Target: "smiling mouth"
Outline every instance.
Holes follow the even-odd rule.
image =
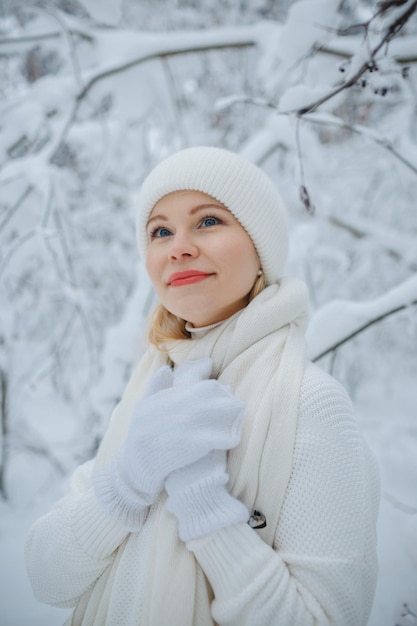
[[[169,277],[168,281],[168,285],[172,287],[177,287],[191,284],[202,281],[213,274],[198,271],[194,270],[188,270],[190,271],[178,272],[173,274]]]

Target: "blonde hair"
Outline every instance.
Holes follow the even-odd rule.
[[[151,344],[157,347],[160,351],[165,352],[169,350],[163,345],[167,342],[174,340],[188,339],[192,335],[185,329],[186,321],[169,312],[163,305],[158,304],[151,315],[148,333],[148,339]],[[248,295],[248,304],[260,293],[266,288],[266,281],[263,273],[257,277],[251,290]]]

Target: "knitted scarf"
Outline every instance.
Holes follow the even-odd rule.
[[[267,527],[257,530],[265,542],[272,546],[281,508],[290,476],[297,423],[300,388],[304,371],[305,357],[304,335],[307,317],[307,299],[305,285],[294,278],[283,278],[260,293],[246,308],[203,335],[189,340],[174,341],[168,346],[170,358],[177,366],[185,361],[210,356],[214,364],[214,376],[221,382],[230,386],[246,407],[240,444],[228,454],[229,488],[232,495],[244,502],[250,511],[255,509],[266,515]],[[146,569],[147,588],[144,600],[144,623],[148,626],[167,624],[174,626],[210,626],[214,623],[210,613],[211,589],[195,557],[178,538],[176,521],[164,506],[166,496],[164,493],[151,511],[146,523],[153,523],[149,563],[138,563],[138,567]],[[152,349],[142,359],[132,376],[100,448],[96,461],[99,466],[106,463],[125,437],[133,407],[144,391],[151,374],[167,361],[167,355]],[[126,542],[118,550],[125,549]]]

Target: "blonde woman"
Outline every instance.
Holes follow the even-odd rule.
[[[378,503],[378,480],[373,458],[360,435],[348,397],[337,381],[306,360],[304,334],[307,321],[307,292],[302,281],[281,275],[288,248],[287,214],[274,184],[259,168],[235,154],[218,148],[200,147],[183,150],[167,158],[150,173],[141,189],[137,218],[137,241],[159,301],[150,322],[149,348],[134,371],[95,458],[74,472],[71,492],[33,526],[26,544],[27,567],[36,597],[43,602],[74,609],[68,624],[83,626],[359,626],[367,624],[373,600],[377,572],[375,528]]]

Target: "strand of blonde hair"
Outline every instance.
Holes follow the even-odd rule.
[[[155,346],[159,350],[163,352],[168,352],[165,344],[173,340],[181,340],[190,338],[190,333],[185,329],[186,321],[178,317],[171,313],[162,305],[158,303],[151,315],[148,333],[148,339],[149,343]],[[252,301],[258,294],[262,292],[266,285],[264,273],[257,277],[251,290],[248,295],[248,303]]]

